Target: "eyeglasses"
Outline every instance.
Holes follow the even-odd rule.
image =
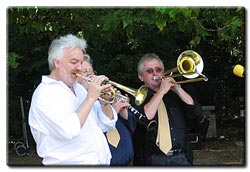
[[[163,69],[159,67],[155,67],[154,69],[152,68],[147,69],[145,72],[148,72],[146,73],[151,74],[155,71],[156,73],[160,73],[164,70]]]

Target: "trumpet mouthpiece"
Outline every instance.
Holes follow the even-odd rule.
[[[74,74],[78,77],[81,77],[81,74],[79,73]]]
[[[82,76],[80,71],[76,71],[72,73],[74,74],[78,77],[81,77]]]

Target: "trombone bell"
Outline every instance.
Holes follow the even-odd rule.
[[[187,50],[183,52],[179,55],[179,56],[177,60],[177,67],[180,74],[183,74],[183,76],[190,79],[191,78],[195,78],[199,76],[201,74],[204,67],[204,64],[202,59],[200,55],[196,52],[192,50]]]
[[[200,55],[194,51],[190,50],[186,50],[180,54],[177,60],[177,67],[166,71],[164,74],[164,76],[154,76],[154,78],[152,79],[157,80],[162,79],[168,77],[176,77],[183,76],[186,78],[190,79],[191,80],[187,80],[176,82],[178,84],[188,83],[192,82],[203,81],[208,81],[208,79],[204,74],[203,76],[202,72],[204,65],[203,61]],[[173,74],[173,72],[180,72],[177,74]],[[196,78],[200,76],[202,77],[198,78]]]

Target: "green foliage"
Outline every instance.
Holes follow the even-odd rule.
[[[137,73],[136,69],[138,61],[143,54],[153,52],[159,55],[164,62],[166,70],[176,66],[176,60],[180,53],[187,49],[192,49],[198,52],[202,56],[205,66],[203,72],[210,80],[207,82],[203,82],[183,85],[184,88],[189,89],[202,105],[216,105],[217,118],[221,121],[224,119],[232,119],[239,113],[237,97],[245,94],[245,80],[237,77],[232,74],[232,67],[236,64],[245,65],[245,9],[241,7],[231,8],[171,8],[165,7],[143,8],[60,8],[21,7],[17,8],[8,8],[8,80],[9,90],[8,94],[10,119],[12,119],[17,110],[13,108],[14,101],[21,95],[28,103],[34,90],[40,81],[41,75],[49,73],[47,62],[47,54],[48,48],[52,40],[59,36],[71,33],[86,39],[88,44],[87,51],[94,60],[94,66],[98,74],[104,74],[114,81],[133,88],[138,88],[141,84],[137,78]]]
[[[13,69],[16,69],[18,67],[19,63],[18,64],[17,59],[21,58],[19,55],[13,52],[10,52],[8,55],[8,66]]]

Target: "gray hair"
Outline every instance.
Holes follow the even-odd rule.
[[[93,61],[89,55],[90,54],[84,54],[84,61],[86,61],[92,65],[93,65]]]
[[[58,39],[53,40],[50,46],[48,53],[48,59],[49,69],[52,70],[54,65],[53,62],[56,59],[60,59],[63,57],[64,53],[64,49],[67,48],[80,48],[85,54],[85,49],[87,46],[86,41],[83,39],[77,37],[71,34],[67,34],[69,35],[59,37]]]
[[[163,72],[164,70],[164,66],[163,62],[159,57],[159,56],[153,53],[149,53],[144,55],[143,55],[139,61],[138,63],[137,70],[138,74],[142,74],[144,72],[143,69],[143,64],[146,60],[147,61],[155,59],[158,60],[161,66],[162,66]]]

